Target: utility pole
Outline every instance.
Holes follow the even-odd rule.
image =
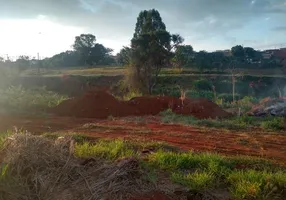
[[[40,75],[40,62],[39,53],[37,53],[37,59],[38,71],[38,75]]]

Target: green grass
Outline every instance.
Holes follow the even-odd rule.
[[[170,178],[175,182],[181,184],[192,190],[199,190],[199,191],[208,189],[225,187],[228,184],[228,188],[235,199],[272,199],[273,196],[278,196],[280,192],[286,189],[286,175],[285,170],[275,166],[268,161],[261,159],[242,157],[230,157],[222,156],[217,154],[199,153],[187,152],[189,153],[179,153],[159,151],[150,156],[150,161],[156,166],[163,170],[168,170],[171,174]],[[238,169],[235,167],[242,164],[246,165],[245,169]]]
[[[279,172],[273,173],[265,171],[245,170],[247,171],[234,171],[229,174],[227,178],[228,182],[232,185],[230,189],[233,195],[237,199],[270,199],[274,196],[279,195],[279,191],[280,192],[286,189],[286,172]]]
[[[181,173],[172,173],[171,178],[172,181],[176,183],[178,183],[184,185],[193,190],[201,190],[210,189],[213,187],[214,187],[215,180],[215,176],[211,173],[203,172],[197,172],[193,173],[189,173],[186,175],[185,175]]]
[[[18,113],[31,112],[44,111],[49,108],[57,105],[66,99],[67,99],[67,97],[50,91],[48,91],[44,88],[26,89],[20,86],[12,86],[8,88],[0,90],[0,103],[1,111],[7,112]]]
[[[207,191],[211,189],[226,189],[230,191],[234,199],[271,199],[285,194],[286,184],[286,175],[285,168],[274,164],[267,160],[257,158],[241,156],[223,156],[218,154],[210,153],[180,152],[167,147],[164,143],[141,141],[109,140],[98,140],[94,143],[87,142],[78,134],[73,134],[73,137],[79,142],[75,144],[75,149],[74,153],[77,158],[99,158],[111,161],[127,157],[134,157],[141,160],[140,161],[142,170],[146,170],[147,174],[143,177],[154,184],[159,180],[158,173],[162,172],[167,173],[171,181],[182,185],[191,190],[200,191]],[[142,149],[154,148],[154,152],[150,154],[145,155],[145,159],[140,159]],[[2,164],[0,168],[0,178],[4,179],[8,167]],[[45,136],[54,139],[54,134],[46,134]],[[246,167],[240,169],[241,164]],[[2,134],[4,139],[6,134]]]
[[[210,127],[217,128],[222,128],[234,130],[244,129],[251,128],[262,128],[266,130],[276,131],[278,130],[282,130],[283,128],[283,118],[281,117],[257,117],[242,115],[244,116],[235,117],[224,119],[196,119],[195,117],[182,115],[178,115],[174,113],[170,110],[165,111],[160,113],[162,123],[176,123],[186,125],[190,125]]]
[[[116,66],[100,66],[93,68],[79,67],[67,68],[49,69],[41,70],[40,75],[43,76],[55,76],[70,75],[89,76],[95,76],[104,75],[113,76],[120,75],[124,75],[125,71],[125,69],[124,67]],[[25,71],[20,75],[25,76],[29,76],[38,75],[38,73],[37,69],[31,69],[33,70],[27,70]]]
[[[272,120],[262,122],[261,127],[265,129],[272,130],[281,130],[285,127],[283,127],[284,120],[281,116],[281,118],[275,118]]]
[[[147,155],[147,161],[142,161],[142,167],[148,170],[147,179],[155,183],[158,179],[157,171],[163,170],[168,173],[171,181],[183,185],[191,190],[200,191],[227,187],[234,199],[271,199],[280,195],[286,188],[286,173],[283,167],[274,164],[267,160],[252,157],[238,156],[233,157],[210,153],[179,152],[163,149],[161,144],[155,144],[159,148],[153,153]],[[140,151],[145,148],[137,142],[130,142],[122,140],[114,140],[108,141],[104,140],[94,144],[86,143],[76,145],[75,150],[75,156],[84,158],[95,157],[110,160],[115,160],[127,157],[135,157],[140,158]],[[242,169],[238,166],[244,166]]]
[[[86,142],[82,144],[76,144],[75,147],[75,154],[77,157],[81,157],[85,158],[90,157],[98,157],[110,160],[114,160],[122,158],[127,157],[137,156],[137,153],[131,148],[130,144],[122,140],[114,140],[109,142],[103,141],[99,141],[99,142],[95,144],[91,144],[87,142]]]

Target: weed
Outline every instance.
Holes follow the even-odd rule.
[[[270,130],[282,130],[284,128],[283,125],[283,118],[273,118],[272,120],[266,121],[261,124],[262,128]]]
[[[63,136],[63,134],[57,133],[43,133],[42,136],[52,140],[56,140],[58,137]]]
[[[39,88],[31,90],[32,89],[26,89],[20,86],[12,86],[7,89],[3,90],[0,90],[0,106],[6,110],[4,111],[20,113],[18,112],[39,111],[45,111],[47,108],[56,106],[56,105],[60,104],[63,100],[67,99],[67,97],[48,91],[44,88]]]
[[[194,190],[200,190],[209,189],[213,187],[215,182],[215,177],[212,173],[204,172],[196,172],[194,173],[190,173],[186,175],[185,175],[181,173],[172,173],[171,178],[171,180],[177,183],[187,186],[189,189]]]
[[[6,139],[6,138],[12,134],[13,133],[8,131],[6,132],[0,133],[0,153],[2,151],[4,147],[4,143]]]
[[[269,199],[273,194],[278,192],[277,189],[281,191],[282,187],[286,188],[286,183],[285,179],[286,173],[280,172],[272,173],[265,171],[246,170],[248,171],[234,171],[229,174],[227,178],[228,181],[231,185],[231,191],[234,197],[238,199]]]
[[[85,158],[90,157],[98,157],[110,160],[115,160],[119,158],[129,157],[134,156],[136,156],[136,152],[132,149],[129,143],[122,140],[104,141],[102,140],[94,144],[91,144],[86,142],[82,144],[76,144],[75,147],[75,154],[76,156]]]
[[[132,91],[123,96],[123,100],[127,101],[135,97],[139,97],[143,95],[141,94],[143,93],[137,92]]]
[[[206,169],[214,163],[218,163],[221,166],[224,161],[223,157],[216,154],[202,153],[198,154],[191,152],[185,153],[167,152],[160,150],[150,155],[150,160],[163,169],[185,169],[200,168],[204,168]]]
[[[83,143],[87,141],[88,139],[88,137],[81,134],[73,134],[72,137],[73,140],[75,140],[75,142],[79,143]]]
[[[255,127],[261,127],[267,130],[279,130],[283,129],[283,118],[268,117],[262,118],[244,115],[242,116],[235,117],[224,119],[197,119],[194,117],[190,116],[178,115],[174,113],[170,109],[160,113],[162,123],[175,123],[187,125],[202,126],[217,128],[233,129],[235,130],[239,129],[243,129]]]

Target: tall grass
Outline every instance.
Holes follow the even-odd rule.
[[[119,158],[129,157],[132,156],[136,156],[136,155],[135,151],[131,148],[130,144],[122,140],[115,140],[110,142],[102,141],[97,142],[99,143],[93,144],[86,143],[82,144],[76,144],[75,149],[75,155],[79,157],[85,157],[83,158],[90,157],[97,157],[104,158],[110,160],[115,160]]]
[[[240,129],[255,128],[262,128],[266,130],[276,131],[278,130],[282,130],[283,128],[283,118],[281,117],[270,117],[272,116],[260,118],[262,117],[247,116],[247,115],[240,116],[224,119],[198,119],[192,116],[178,115],[174,113],[170,110],[166,110],[166,111],[160,113],[162,123],[176,123],[186,125],[190,125],[210,127],[217,128],[222,128],[235,130]]]
[[[26,89],[21,86],[12,86],[8,88],[0,90],[0,106],[2,109],[2,111],[11,112],[43,111],[46,110],[46,109],[57,105],[67,98],[68,97],[49,91],[48,92],[45,88],[27,89]]]

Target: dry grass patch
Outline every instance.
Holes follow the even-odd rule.
[[[133,194],[151,191],[154,187],[148,182],[141,178],[144,173],[140,168],[138,160],[134,158],[127,159],[114,163],[107,164],[100,159],[84,160],[80,159],[73,156],[74,144],[72,137],[62,137],[54,141],[43,137],[26,134],[15,134],[5,140],[3,153],[4,157],[0,169],[0,199],[7,200],[31,199],[52,200],[56,199],[61,200],[67,199],[74,200],[102,199],[104,197],[110,199],[126,199]]]

